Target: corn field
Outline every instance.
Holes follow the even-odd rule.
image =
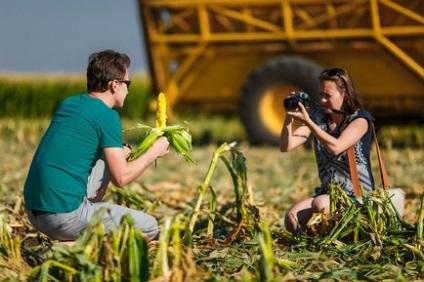
[[[295,236],[286,232],[283,223],[284,214],[292,204],[311,195],[318,182],[313,152],[307,148],[284,154],[272,147],[251,147],[242,141],[224,140],[194,147],[191,151],[192,163],[187,163],[175,151],[159,160],[136,181],[124,189],[110,188],[106,200],[142,210],[155,216],[160,223],[161,231],[158,240],[146,243],[129,218],[123,220],[120,227],[110,234],[105,234],[102,224],[96,218],[72,247],[51,240],[33,229],[25,215],[22,197],[22,188],[33,153],[47,124],[46,120],[35,121],[4,119],[0,123],[0,149],[4,160],[0,166],[0,281],[319,281],[424,281],[424,243],[423,236],[424,214],[424,133],[422,128],[405,129],[389,128],[380,139],[390,182],[395,187],[402,187],[406,193],[405,217],[401,218],[392,210],[390,200],[384,192],[377,190],[365,199],[363,205],[353,204],[336,186],[331,189],[333,212],[331,216],[315,214],[307,229]],[[133,145],[139,145],[139,135],[134,130],[125,135]],[[203,122],[189,124],[191,133],[209,126]],[[378,183],[378,163],[374,153],[372,161],[375,177]],[[238,128],[219,128],[219,132],[237,132]],[[135,123],[127,121],[129,127]]]

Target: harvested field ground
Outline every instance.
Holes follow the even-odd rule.
[[[269,222],[271,230],[283,230],[282,218],[289,207],[294,203],[312,194],[314,188],[318,183],[313,151],[308,149],[300,149],[294,152],[282,154],[275,147],[252,147],[242,141],[240,147],[246,159],[248,182],[252,192],[254,203],[260,210],[261,220]],[[213,154],[218,145],[195,146],[192,155],[198,165],[189,165],[179,156],[172,152],[167,156],[159,160],[134,183],[126,187],[142,196],[149,204],[148,210],[162,222],[165,218],[182,212],[192,205],[198,194],[198,189],[205,177]],[[37,122],[2,120],[0,124],[0,153],[4,160],[0,165],[0,191],[1,201],[0,212],[12,215],[9,223],[21,230],[26,230],[27,234],[18,234],[23,238],[36,233],[29,225],[25,217],[13,216],[13,208],[17,213],[22,212],[21,199],[22,189],[29,165],[41,134],[46,126],[46,121]],[[382,148],[389,176],[389,180],[393,187],[403,187],[407,194],[405,221],[412,224],[417,221],[420,198],[424,190],[424,150],[422,145],[418,148]],[[234,187],[227,169],[223,164],[219,163],[210,183],[217,193],[218,208],[234,201]],[[241,262],[228,262],[227,268],[223,262],[218,263],[210,258],[203,258],[204,263],[197,262],[205,272],[216,274],[215,281],[230,279],[241,280],[240,267],[231,267],[231,263],[237,264]],[[374,151],[373,158],[373,167],[376,183],[380,181],[378,171],[378,164]],[[216,259],[224,260],[227,253],[217,251]],[[294,274],[290,274],[291,279],[296,281]],[[208,200],[210,194],[206,194],[205,204]],[[243,261],[243,256],[238,256],[239,260]],[[237,254],[233,253],[232,257],[237,258]],[[132,144],[137,145],[132,137]],[[227,249],[225,252],[236,252]],[[274,232],[273,237],[278,236]],[[234,140],[224,140],[230,142]]]

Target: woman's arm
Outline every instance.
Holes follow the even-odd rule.
[[[279,143],[279,147],[281,152],[287,152],[292,150],[304,143],[305,143],[309,136],[311,132],[308,126],[303,124],[299,127],[293,131],[293,117],[287,114],[286,115],[280,136]]]
[[[288,114],[294,118],[299,120],[303,122],[310,130],[313,135],[333,154],[337,155],[345,151],[350,147],[354,145],[358,140],[364,136],[368,129],[368,121],[364,118],[358,118],[353,121],[346,127],[338,138],[334,137],[323,130],[310,119],[309,115],[303,105],[299,102],[299,107],[300,111],[296,112],[289,112]]]

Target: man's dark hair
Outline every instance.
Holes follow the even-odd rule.
[[[95,91],[98,92],[105,92],[108,88],[108,82],[112,80],[119,80],[124,78],[126,72],[130,65],[130,61],[129,57],[125,54],[118,53],[112,50],[106,50],[94,53],[90,55],[88,61],[88,65],[86,74],[87,80],[87,92],[90,93]]]

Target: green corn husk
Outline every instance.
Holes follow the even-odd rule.
[[[166,100],[164,94],[160,92],[158,99],[158,108],[156,118],[156,128],[141,124],[135,126],[124,130],[124,132],[136,129],[141,129],[146,131],[142,136],[142,143],[126,158],[130,161],[136,159],[146,152],[159,137],[163,135],[167,137],[170,144],[175,151],[183,156],[186,162],[191,163],[195,163],[190,154],[192,147],[192,137],[189,132],[188,128],[181,125],[177,125],[167,126],[166,123],[167,116],[166,115]]]
[[[421,197],[421,201],[420,208],[417,221],[416,228],[416,234],[415,236],[416,246],[419,250],[423,251],[424,247],[423,231],[424,227],[424,192]]]
[[[192,136],[189,134],[187,129],[181,126],[175,127],[167,127],[163,129],[171,145],[176,151],[177,153],[181,154],[184,158],[186,162],[191,163],[195,163],[189,153],[192,149]]]
[[[158,138],[163,135],[167,137],[171,147],[179,154],[183,156],[186,162],[195,164],[195,162],[191,156],[190,153],[192,149],[192,136],[188,133],[188,128],[183,126],[179,125],[168,126],[162,129],[154,128],[141,124],[135,126],[124,130],[124,132],[136,129],[146,130],[142,137],[142,141],[138,147],[133,151],[130,154],[127,158],[130,161],[135,160],[147,151]]]
[[[140,145],[132,152],[130,154],[128,157],[128,160],[131,161],[136,159],[146,152],[153,144],[158,138],[164,134],[164,132],[159,129],[153,128],[148,128],[144,136],[142,137],[142,141]],[[146,126],[140,125],[140,127],[138,125],[137,128],[147,128],[146,127]]]

